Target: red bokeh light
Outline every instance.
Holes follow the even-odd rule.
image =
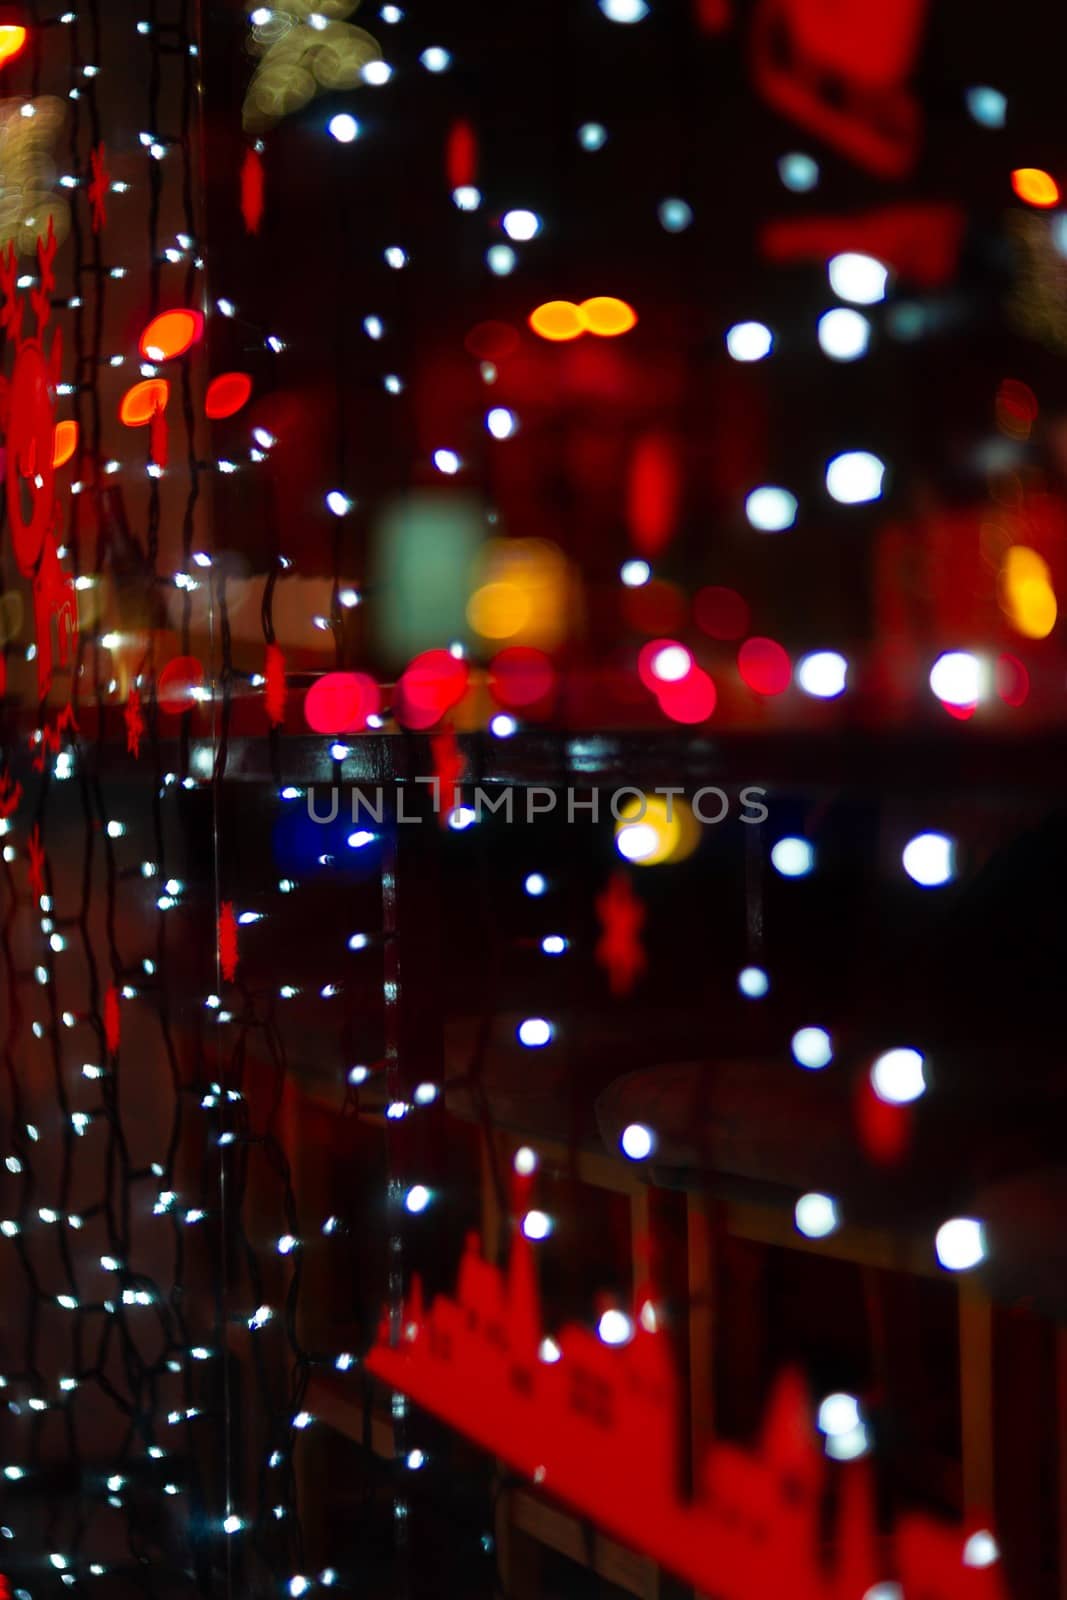
[[[316,732],[329,735],[362,731],[367,725],[367,718],[379,711],[381,700],[378,683],[365,673],[335,672],[326,675],[312,686],[305,697],[304,712],[307,723]]]
[[[501,321],[485,321],[477,324],[470,329],[465,338],[464,345],[469,354],[480,360],[501,361],[514,352],[519,346],[519,334],[515,328]]]
[[[193,656],[179,656],[170,661],[160,675],[157,686],[157,699],[160,710],[171,715],[179,715],[193,708],[197,702],[197,692],[203,688],[205,676],[201,662]]]
[[[685,724],[694,724],[704,721],[712,715],[717,701],[717,694],[713,680],[702,668],[694,665],[684,679],[674,683],[660,684],[657,689],[657,696],[661,709],[673,721]]]
[[[748,629],[750,621],[750,608],[744,598],[732,588],[718,586],[709,586],[700,590],[694,598],[693,607],[695,622],[710,637],[720,640],[731,640],[743,637]]]
[[[489,685],[490,693],[499,704],[510,709],[518,709],[535,705],[549,696],[555,690],[556,674],[554,665],[549,655],[532,647],[514,646],[500,651],[493,659],[490,670]]]
[[[653,579],[640,587],[623,589],[621,598],[624,618],[628,625],[637,631],[648,634],[660,634],[683,627],[686,613],[686,597],[679,586],[667,580]]]
[[[438,722],[444,714],[461,700],[466,692],[470,675],[468,663],[443,649],[425,651],[411,662],[396,685],[394,708],[398,720],[405,726],[415,729],[426,729]]]
[[[782,646],[772,639],[753,636],[745,641],[738,652],[738,669],[745,684],[756,693],[768,696],[780,694],[788,688],[792,678],[792,667],[788,654]]]
[[[184,354],[201,336],[203,328],[203,317],[200,312],[187,309],[177,309],[160,314],[151,321],[142,334],[139,347],[142,358],[151,362],[157,362],[174,359]]]
[[[234,415],[246,404],[252,394],[252,380],[247,374],[235,371],[219,375],[210,382],[205,398],[205,413],[209,418],[217,420]]]
[[[1011,653],[1003,653],[997,659],[995,665],[995,685],[997,694],[1008,705],[1018,707],[1024,704],[1029,696],[1030,684],[1029,672],[1022,661]]]
[[[683,651],[689,658],[688,672],[694,671],[691,655],[687,648],[676,639],[662,637],[651,640],[641,647],[638,655],[637,666],[638,674],[645,687],[657,695],[668,681],[653,668],[662,652],[668,651],[673,652]]]

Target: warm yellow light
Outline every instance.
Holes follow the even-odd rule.
[[[587,329],[578,306],[571,302],[563,300],[556,300],[541,304],[530,314],[529,323],[534,332],[544,339],[559,342],[572,340],[578,337]]]
[[[1028,638],[1042,639],[1050,634],[1057,620],[1058,608],[1047,563],[1035,550],[1024,546],[1013,546],[1006,552],[999,576],[1000,604],[1017,632]]]
[[[26,44],[27,36],[27,28],[17,25],[0,25],[0,66],[18,54]]]
[[[630,331],[637,323],[637,316],[632,307],[622,300],[614,297],[600,296],[585,300],[577,309],[580,320],[586,330],[601,337],[616,337]]]
[[[676,796],[667,797],[650,793],[639,800],[636,796],[625,803],[615,826],[616,847],[621,855],[635,866],[647,867],[685,860],[695,849],[700,837],[700,829],[688,804]]]
[[[1022,168],[1012,171],[1012,182],[1015,193],[1021,200],[1033,206],[1043,208],[1054,206],[1059,201],[1059,189],[1054,179],[1045,170],[1034,168]]]
[[[498,640],[511,638],[520,632],[530,617],[530,600],[517,584],[504,581],[487,583],[476,590],[471,596],[467,606],[467,617],[471,627],[484,638]]]

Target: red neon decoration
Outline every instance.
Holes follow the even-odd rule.
[[[693,1500],[682,1498],[677,1457],[679,1393],[667,1334],[657,1329],[654,1305],[640,1294],[632,1339],[622,1347],[609,1347],[582,1326],[568,1324],[558,1335],[559,1360],[544,1360],[539,1299],[531,1244],[516,1231],[507,1277],[481,1257],[476,1236],[468,1236],[455,1299],[440,1294],[427,1312],[417,1277],[399,1318],[399,1343],[391,1345],[388,1310],[364,1365],[368,1370],[633,1548],[643,1552],[715,1600],[766,1600],[778,1594],[794,1600],[858,1600],[877,1584],[894,1578],[922,1600],[1006,1600],[998,1563],[983,1567],[964,1565],[961,1531],[920,1515],[907,1516],[888,1540],[877,1537],[869,1469],[862,1462],[830,1470],[813,1436],[805,1387],[796,1373],[779,1377],[756,1449],[713,1442],[699,1464]],[[836,1560],[823,1563],[824,1515],[830,1490],[836,1513]]]
[[[918,152],[922,120],[908,83],[917,51],[927,0],[897,0],[891,5],[870,5],[867,0],[761,0],[754,19],[751,40],[754,80],[759,91],[770,104],[845,153],[859,165],[883,177],[900,177],[911,169]]]
[[[639,440],[631,458],[627,494],[627,516],[634,547],[641,555],[654,556],[663,550],[673,535],[678,509],[680,490],[677,450],[674,441],[662,434],[650,433]]]
[[[205,413],[208,418],[215,420],[226,418],[236,414],[247,403],[252,393],[252,380],[247,374],[235,371],[216,376],[209,384],[205,398]]]
[[[260,155],[254,149],[248,149],[245,154],[240,177],[240,206],[246,232],[251,235],[258,234],[264,213],[265,204],[264,197],[265,188],[264,167]]]
[[[760,236],[760,250],[769,261],[782,264],[807,260],[823,262],[841,251],[856,251],[871,255],[894,269],[899,276],[927,288],[951,282],[955,275],[965,219],[959,207],[949,204],[898,204],[854,216],[803,218],[773,221],[765,225]]]
[[[41,843],[39,825],[35,824],[28,843],[28,881],[34,897],[39,900],[45,891],[44,878],[46,859],[44,848]]]
[[[107,224],[106,197],[110,189],[111,175],[107,165],[105,145],[101,142],[92,150],[90,155],[91,177],[87,193],[91,209],[91,223],[93,234],[99,233]]]
[[[446,147],[446,172],[450,188],[454,189],[474,184],[477,173],[477,140],[471,125],[462,119],[453,123],[449,131]]]
[[[124,713],[127,741],[127,752],[138,758],[140,754],[140,743],[145,725],[142,710],[141,698],[137,688],[134,684],[129,691]]]
[[[886,1102],[877,1095],[869,1078],[865,1076],[858,1081],[853,1107],[854,1119],[860,1142],[866,1154],[874,1161],[882,1165],[894,1165],[904,1158],[910,1142],[912,1122],[912,1115],[910,1106]]]
[[[201,336],[203,328],[203,317],[200,312],[184,308],[161,313],[148,324],[141,336],[139,347],[142,359],[156,363],[177,358],[186,353]]]
[[[110,985],[105,994],[104,1007],[104,1026],[106,1046],[109,1054],[113,1055],[117,1053],[120,1044],[121,1028],[119,996],[118,990]]]
[[[595,907],[603,930],[595,952],[596,961],[607,973],[612,994],[618,996],[628,993],[647,966],[647,959],[640,938],[641,929],[646,919],[646,908],[633,891],[629,874],[621,869],[613,874],[606,889],[596,898]]]
[[[222,975],[226,981],[233,981],[238,963],[238,927],[232,902],[226,901],[221,906],[218,923],[218,938],[219,958]]]
[[[286,666],[284,654],[278,645],[271,643],[266,646],[264,668],[264,686],[265,704],[269,721],[275,727],[280,726],[284,720],[287,697]]]

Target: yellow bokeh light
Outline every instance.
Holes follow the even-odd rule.
[[[1027,546],[1012,546],[1006,552],[999,576],[1000,604],[1015,630],[1029,639],[1043,639],[1050,634],[1057,620],[1058,608],[1047,563],[1037,552]]]
[[[544,303],[535,308],[528,320],[533,331],[546,340],[560,342],[572,340],[580,336],[586,329],[578,306],[569,301],[556,300]]]
[[[472,594],[467,606],[467,617],[471,627],[484,638],[496,640],[512,638],[522,630],[531,615],[529,598],[517,584],[505,581],[485,583]]]
[[[566,636],[573,608],[573,581],[569,565],[559,548],[547,540],[532,538],[492,539],[481,548],[472,576],[471,594],[467,604],[467,619],[471,628],[483,638],[551,650]]]
[[[585,300],[577,309],[583,327],[589,332],[601,337],[617,337],[631,330],[636,324],[638,319],[632,307],[620,299],[608,296],[599,296]]]
[[[635,795],[622,806],[615,827],[616,847],[621,855],[635,866],[647,867],[685,860],[695,849],[700,837],[700,829],[689,805],[678,797],[649,794],[638,799]]]
[[[1030,168],[1020,168],[1012,172],[1012,185],[1017,196],[1026,203],[1036,207],[1043,208],[1054,206],[1059,200],[1059,189],[1054,179],[1044,169]]]

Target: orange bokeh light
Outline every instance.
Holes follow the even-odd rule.
[[[155,362],[174,359],[184,354],[200,337],[203,325],[203,316],[198,312],[185,309],[164,312],[152,320],[141,335],[140,352],[144,359]]]
[[[556,342],[568,341],[579,337],[586,329],[578,306],[571,302],[563,300],[555,300],[541,304],[530,314],[529,323],[534,332],[544,339]]]
[[[77,447],[79,435],[78,422],[70,420],[65,420],[56,423],[54,437],[53,466],[58,469],[71,459]]]
[[[247,374],[235,371],[219,375],[210,382],[205,399],[205,414],[212,419],[221,419],[234,415],[246,404],[252,393],[252,380]]]
[[[18,55],[25,46],[27,39],[27,28],[18,25],[6,24],[0,26],[0,65]]]
[[[1022,168],[1012,171],[1012,186],[1017,196],[1026,203],[1036,207],[1048,208],[1055,205],[1059,200],[1060,194],[1058,186],[1050,174],[1041,169],[1033,168]]]
[[[583,301],[577,309],[583,327],[594,334],[601,337],[617,337],[631,330],[637,323],[637,316],[632,307],[620,299],[608,296],[598,296]]]
[[[120,403],[119,413],[120,419],[127,427],[138,427],[149,425],[155,412],[165,410],[169,399],[169,385],[165,379],[150,379],[137,384],[127,391]]]

